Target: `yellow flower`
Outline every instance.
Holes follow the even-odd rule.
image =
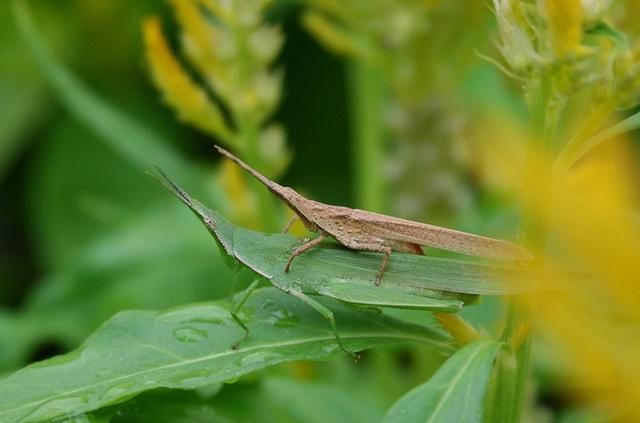
[[[637,200],[638,175],[633,172],[638,164],[633,162],[626,139],[607,143],[587,156],[566,174],[551,174],[554,159],[546,152],[531,147],[526,153],[528,164],[525,179],[534,182],[522,187],[516,182],[524,179],[521,171],[524,167],[522,151],[516,143],[500,143],[489,146],[494,174],[498,173],[505,184],[511,182],[511,190],[519,202],[528,204],[530,208],[527,218],[535,220],[545,215],[550,245],[543,251],[536,251],[541,267],[547,271],[547,279],[539,282],[553,289],[530,299],[527,306],[542,338],[553,343],[565,364],[570,363],[570,377],[562,380],[570,394],[585,398],[607,407],[622,421],[640,421],[640,411],[637,406],[637,398],[640,391],[640,278],[640,217],[632,212]]]
[[[543,4],[543,11],[548,23],[551,37],[551,43],[554,53],[560,57],[579,52],[582,39],[583,27],[583,10],[581,0],[545,0]]]
[[[175,12],[177,20],[181,28],[181,38],[183,48],[188,58],[194,66],[206,80],[209,85],[219,94],[228,85],[229,73],[221,62],[228,56],[233,56],[233,42],[227,34],[208,22],[199,9],[197,4],[192,0],[171,0],[171,4]]]
[[[218,107],[211,101],[206,92],[193,81],[185,71],[170,49],[162,33],[161,22],[154,17],[146,20],[143,27],[148,61],[154,81],[162,93],[165,100],[178,114],[181,119],[208,133],[216,136],[227,142],[231,142],[231,134]]]

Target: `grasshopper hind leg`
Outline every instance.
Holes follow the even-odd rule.
[[[389,260],[392,252],[396,245],[380,238],[374,237],[357,237],[359,238],[333,235],[339,243],[352,250],[375,252],[384,254],[383,259],[375,278],[375,285],[379,286],[386,269]],[[406,249],[405,243],[400,246]]]
[[[390,257],[392,252],[392,247],[380,247],[379,249],[371,250],[372,251],[380,252],[384,254],[382,262],[380,267],[376,275],[375,284],[377,286],[379,286],[387,266]]]
[[[294,289],[288,289],[286,292],[301,300],[316,310],[329,322],[337,343],[343,351],[353,356],[355,361],[360,360],[360,355],[345,346],[340,336],[336,326],[334,313],[322,304],[303,293]]]
[[[421,247],[417,244],[405,242],[395,242],[390,245],[377,245],[371,247],[370,251],[383,253],[384,257],[376,277],[375,285],[379,286],[389,261],[392,251],[397,251],[410,253],[420,255],[424,255],[424,252]]]

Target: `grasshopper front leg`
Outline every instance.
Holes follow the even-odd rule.
[[[288,272],[292,261],[296,257],[308,250],[312,248],[322,242],[322,240],[327,236],[323,233],[317,237],[309,241],[298,247],[293,251],[286,264],[284,271]]]
[[[284,234],[288,233],[289,230],[295,221],[299,219],[298,215],[294,214],[291,218],[287,223],[284,228],[282,232]]]

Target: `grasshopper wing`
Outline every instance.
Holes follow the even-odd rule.
[[[529,260],[533,258],[530,252],[521,246],[513,243],[455,230],[361,210],[355,209],[352,214],[352,218],[357,220],[360,227],[365,231],[380,238],[391,241],[422,245],[468,255],[495,259],[514,260]]]

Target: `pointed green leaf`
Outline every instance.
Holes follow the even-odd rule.
[[[123,401],[141,392],[161,387],[189,389],[229,380],[271,365],[296,360],[324,360],[341,353],[331,329],[324,318],[301,301],[276,289],[269,288],[257,291],[250,298],[241,316],[250,329],[250,336],[241,342],[243,332],[233,320],[227,310],[213,303],[187,306],[166,311],[131,311],[119,313],[101,327],[79,348],[71,353],[29,366],[0,381],[0,422],[40,422],[90,411]],[[445,353],[452,350],[448,336],[437,329],[415,325],[382,315],[371,309],[355,309],[330,300],[323,300],[324,304],[335,314],[343,341],[350,349],[357,350],[405,341],[424,342]]]
[[[446,361],[430,380],[414,389],[395,403],[388,412],[384,419],[384,423],[413,423],[417,422],[434,423],[482,422],[483,402],[491,370],[496,354],[501,346],[499,342],[491,340],[480,340],[464,347]]]

